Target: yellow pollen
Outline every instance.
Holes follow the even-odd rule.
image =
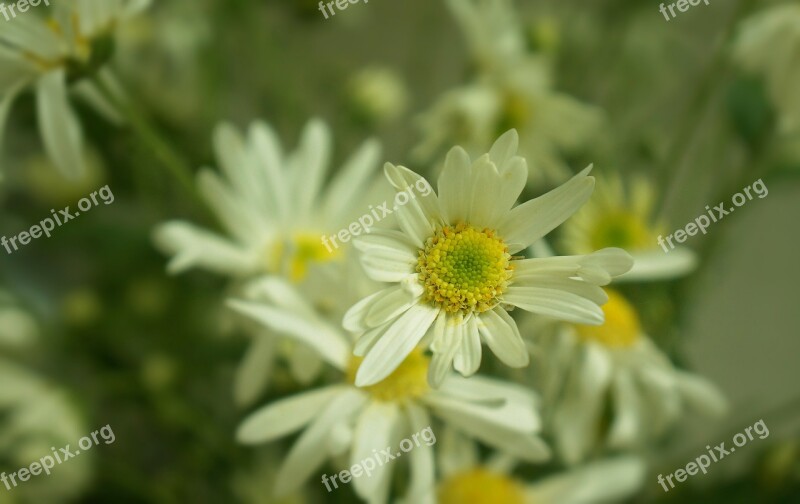
[[[522,485],[509,477],[480,468],[476,468],[450,477],[440,484],[438,490],[438,504],[493,504],[497,503],[510,504],[522,504],[526,502],[524,489]]]
[[[461,222],[454,227],[446,226],[428,239],[424,249],[420,253],[416,270],[420,275],[420,281],[424,287],[424,300],[451,313],[462,312],[466,314],[476,311],[483,312],[492,308],[498,303],[497,298],[505,291],[512,273],[511,257],[508,253],[506,245],[490,229],[479,230]]]
[[[298,283],[305,279],[311,266],[339,259],[341,255],[341,249],[332,248],[329,252],[322,242],[319,233],[307,232],[299,232],[284,240],[277,241],[272,246],[266,262],[267,269],[272,273],[283,275],[293,282]]]
[[[618,210],[598,218],[591,232],[590,243],[592,250],[598,250],[609,247],[616,247],[631,250],[639,250],[652,247],[653,237],[657,235],[648,225],[642,217],[630,211],[624,210]]]
[[[631,346],[640,338],[641,328],[637,314],[632,305],[619,294],[613,291],[608,291],[609,301],[602,308],[605,314],[605,323],[600,326],[576,325],[577,334],[583,339],[598,342],[608,347],[619,348]]]
[[[429,362],[429,358],[423,354],[421,350],[415,349],[392,374],[379,383],[363,388],[379,401],[386,402],[394,402],[406,399],[415,399],[427,393],[429,389],[427,377]],[[347,379],[349,383],[354,383],[357,370],[364,358],[352,357],[347,372]]]

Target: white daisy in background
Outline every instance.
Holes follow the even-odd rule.
[[[41,4],[42,11],[33,11],[3,24],[0,30],[0,140],[2,139],[11,106],[18,95],[29,87],[35,90],[40,134],[48,155],[63,174],[73,178],[81,176],[84,170],[83,133],[78,119],[69,102],[69,93],[73,92],[110,120],[119,121],[118,111],[107,101],[90,77],[95,76],[121,96],[122,94],[111,73],[104,69],[105,64],[112,55],[114,45],[113,36],[117,23],[138,13],[149,5],[150,0],[54,0],[49,8]]]
[[[155,241],[162,250],[173,256],[168,266],[169,273],[180,273],[193,268],[200,268],[235,278],[252,278],[264,274],[281,276],[295,282],[301,282],[339,259],[346,244],[327,244],[322,240],[344,228],[369,209],[361,196],[375,180],[381,149],[375,140],[366,141],[345,164],[329,184],[325,184],[330,162],[332,138],[329,128],[319,120],[312,120],[305,126],[298,148],[290,154],[284,154],[276,135],[270,126],[260,121],[250,126],[246,139],[229,124],[219,125],[214,136],[214,145],[223,172],[222,176],[207,168],[198,174],[198,189],[221,223],[224,235],[184,221],[172,221],[161,225],[155,232]]]
[[[596,189],[592,197],[583,208],[561,227],[563,251],[570,254],[582,254],[608,247],[622,248],[631,253],[634,259],[634,265],[631,271],[619,277],[616,281],[663,280],[688,274],[696,267],[697,257],[688,247],[679,246],[666,252],[658,244],[658,237],[669,233],[664,222],[657,221],[656,212],[657,197],[653,185],[643,177],[630,177],[630,182],[626,185],[618,173],[598,177]]]
[[[597,131],[602,121],[602,112],[553,89],[551,66],[545,59],[527,52],[525,37],[518,15],[509,1],[453,0],[446,2],[456,18],[469,45],[478,74],[472,82],[446,92],[421,118],[423,141],[414,151],[417,156],[427,159],[436,155],[440,149],[460,144],[473,156],[484,153],[498,135],[512,128],[518,129],[521,138],[521,153],[533,167],[529,174],[531,183],[557,184],[562,182],[572,174],[562,158],[562,153],[582,148]]]
[[[323,463],[330,458],[345,457],[350,461],[337,469],[344,469],[371,457],[388,447],[394,454],[401,440],[432,426],[432,415],[471,438],[529,461],[540,461],[549,457],[549,450],[537,436],[539,425],[536,396],[533,392],[519,386],[487,378],[464,379],[456,375],[446,376],[439,391],[431,389],[427,382],[429,359],[419,350],[412,351],[385,381],[366,388],[359,388],[354,385],[356,371],[360,359],[353,357],[349,336],[335,323],[321,316],[297,294],[293,296],[287,291],[290,285],[272,279],[264,280],[263,288],[275,291],[275,298],[292,298],[285,306],[244,300],[231,300],[230,305],[239,312],[312,348],[328,363],[340,371],[342,377],[335,383],[272,403],[252,413],[240,426],[237,437],[241,443],[258,444],[276,440],[298,431],[303,431],[279,469],[276,492],[278,496],[292,492],[315,474],[321,478]],[[435,468],[431,445],[424,443],[408,452],[410,471],[409,495],[414,495],[433,484]],[[390,461],[376,468],[370,477],[354,478],[351,484],[358,495],[369,502],[386,502],[396,461]]]
[[[26,467],[52,452],[51,446],[73,445],[89,431],[74,403],[65,391],[15,362],[18,356],[35,352],[40,330],[36,322],[6,291],[0,291],[0,383],[5,384],[0,389],[0,465],[3,469]],[[46,478],[36,478],[24,483],[17,480],[17,486],[8,491],[4,484],[0,484],[0,502],[67,502],[73,500],[88,483],[91,470],[89,458],[80,458],[61,466]]]
[[[512,474],[519,461],[499,452],[482,461],[475,444],[447,428],[441,435],[437,448],[437,464],[440,474],[436,487],[419,496],[403,500],[403,504],[495,504],[599,504],[617,501],[630,497],[642,486],[645,474],[645,465],[640,459],[633,457],[620,457],[592,462],[584,466],[567,471],[546,476],[530,482]]]
[[[172,221],[159,226],[154,233],[154,240],[161,250],[173,256],[167,271],[179,273],[195,267],[239,279],[250,279],[265,275],[281,277],[299,285],[304,295],[318,305],[335,306],[341,298],[341,285],[347,281],[347,243],[338,243],[338,248],[327,238],[346,228],[371,209],[364,195],[377,196],[372,189],[379,177],[377,171],[381,148],[375,140],[366,141],[349,159],[333,179],[325,186],[331,153],[331,132],[321,121],[311,120],[302,132],[299,148],[285,155],[274,131],[267,124],[260,122],[251,125],[246,139],[231,126],[222,124],[215,132],[214,143],[223,172],[222,176],[206,168],[198,174],[199,191],[214,211],[223,228],[222,234],[182,221]],[[237,373],[234,395],[238,404],[246,405],[255,400],[268,384],[275,360],[279,356],[286,358],[293,378],[302,383],[310,382],[321,368],[321,360],[302,346],[282,343],[263,328],[247,328],[253,341]]]
[[[604,314],[599,307],[607,298],[600,287],[631,268],[632,258],[622,249],[608,249],[582,256],[530,259],[515,256],[566,220],[590,198],[595,182],[588,174],[591,166],[552,192],[513,208],[527,180],[527,161],[516,155],[519,138],[513,129],[496,141],[490,152],[473,162],[460,146],[450,150],[438,183],[438,195],[431,190],[426,197],[421,195],[396,210],[395,215],[402,231],[380,230],[358,238],[354,245],[362,252],[361,261],[368,275],[375,280],[396,284],[359,301],[344,317],[344,328],[361,335],[355,349],[358,356],[366,356],[355,379],[358,386],[373,385],[392,373],[421,342],[433,351],[429,381],[436,387],[453,365],[464,377],[474,374],[480,365],[482,341],[509,367],[525,367],[529,358],[516,324],[507,311],[513,307],[578,323],[602,324]],[[386,176],[399,193],[425,180],[405,167],[386,164]]]
[[[781,131],[788,134],[800,132],[800,5],[793,3],[785,3],[767,9],[752,16],[741,23],[733,48],[733,57],[744,69],[764,76],[768,95],[775,107],[780,120],[779,125]]]
[[[534,358],[545,410],[549,412],[546,425],[554,439],[558,454],[569,464],[577,463],[596,451],[603,449],[636,449],[660,436],[677,424],[688,407],[710,416],[722,415],[727,408],[725,399],[715,386],[699,376],[676,368],[669,359],[643,332],[635,309],[619,293],[608,291],[609,301],[603,306],[607,321],[601,326],[567,324],[539,319],[523,326],[523,333],[532,335],[537,347]]]

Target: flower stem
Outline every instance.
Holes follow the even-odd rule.
[[[104,80],[98,77],[93,80],[102,95],[127,121],[142,143],[163,165],[171,174],[185,191],[195,199],[199,199],[195,189],[194,178],[189,162],[168,143],[144,114],[140,113],[134,106],[119,98]]]

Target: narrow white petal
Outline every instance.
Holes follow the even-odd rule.
[[[396,447],[392,446],[392,441],[400,424],[400,409],[393,403],[372,402],[361,413],[356,424],[352,450],[350,460],[352,465],[360,464],[367,459],[374,459],[375,454],[391,446],[393,454]],[[361,498],[370,502],[384,502],[386,495],[381,495],[392,472],[392,462],[375,467],[370,476],[364,475],[353,479],[354,490]]]
[[[492,310],[482,313],[478,318],[478,327],[485,341],[493,353],[506,365],[517,368],[527,366],[529,362],[529,354],[519,332],[516,322],[508,314],[504,309],[497,307]]]
[[[234,398],[237,405],[242,406],[250,406],[266,388],[273,371],[277,347],[277,339],[272,335],[262,333],[255,335],[243,359],[236,372],[234,384]]]
[[[454,223],[460,221],[466,221],[472,196],[468,183],[472,175],[472,163],[469,156],[463,148],[455,147],[448,152],[443,170],[438,180],[438,195],[442,211],[443,219],[448,223]]]
[[[641,437],[644,414],[636,386],[629,372],[621,370],[615,374],[611,386],[613,407],[612,420],[608,437],[608,444],[610,448],[621,449],[635,447],[637,442]]]
[[[384,290],[382,295],[374,300],[369,309],[364,320],[367,327],[376,327],[392,320],[396,318],[405,312],[420,301],[400,286]]]
[[[167,269],[171,273],[179,273],[195,267],[199,267],[222,274],[236,276],[247,274],[258,268],[258,257],[253,253],[222,237],[188,223],[177,221],[172,221],[161,225],[155,230],[153,238],[156,246],[165,252],[174,256],[169,263]]]
[[[347,391],[349,387],[337,385],[303,393],[286,399],[281,399],[255,411],[244,420],[238,429],[236,434],[237,442],[245,444],[259,444],[273,440],[299,430],[319,415],[332,400]]]
[[[594,187],[594,178],[587,176],[591,166],[586,169],[559,187],[535,199],[522,204],[512,210],[500,225],[498,230],[500,235],[509,246],[509,252],[513,254],[525,248],[544,236],[576,212],[590,197]]]
[[[401,317],[394,321],[386,332],[368,353],[359,368],[356,378],[356,386],[361,387],[372,385],[381,381],[391,374],[413,350],[425,334],[438,314],[438,310],[427,306],[418,304],[409,309]]]
[[[618,502],[631,496],[640,489],[644,481],[646,467],[642,460],[633,457],[621,457],[588,464],[583,467],[561,474],[549,477],[529,487],[527,493],[532,502],[542,502],[564,504],[592,504],[600,502]]]
[[[410,466],[410,483],[405,497],[413,501],[415,496],[422,495],[433,488],[436,477],[433,445],[436,441],[436,435],[431,427],[432,423],[427,411],[423,408],[414,403],[409,403],[407,409],[410,432],[419,433],[420,445],[413,448],[409,455],[411,459]]]
[[[637,252],[633,254],[634,264],[630,271],[620,276],[619,281],[661,280],[680,277],[689,273],[696,268],[698,261],[697,255],[689,249],[684,247],[680,247],[665,253],[660,249],[644,252]]]
[[[316,418],[295,443],[281,467],[276,480],[275,495],[279,497],[283,497],[300,487],[311,475],[315,473],[329,455],[327,444],[331,430],[336,424],[347,420],[364,407],[368,400],[366,395],[357,390],[349,389],[328,400],[328,405]]]
[[[414,245],[421,249],[427,239],[434,234],[436,226],[440,225],[442,221],[439,205],[436,194],[431,190],[426,196],[417,190],[416,184],[429,184],[426,180],[407,168],[387,163],[384,169],[386,176],[398,192],[408,192],[408,202],[403,205],[398,205],[394,214],[401,228],[413,241]]]
[[[337,327],[332,327],[320,320],[310,320],[300,314],[290,312],[262,303],[240,300],[230,300],[227,304],[233,309],[242,314],[249,317],[270,329],[311,347],[323,359],[339,369],[346,369],[349,359],[351,349],[349,343]]]
[[[597,304],[576,294],[560,290],[547,289],[534,287],[517,287],[511,286],[503,296],[503,301],[525,310],[571,322],[593,325],[601,325],[604,320],[604,314]]]
[[[71,178],[79,178],[85,171],[83,152],[83,135],[80,124],[74,112],[68,102],[68,97],[65,70],[60,70],[47,73],[38,80],[36,96],[38,121],[45,148],[50,158],[64,175]]]
[[[454,364],[456,370],[466,377],[473,375],[480,367],[482,352],[480,336],[476,320],[476,317],[469,317],[463,326],[462,341],[459,350],[455,357]]]

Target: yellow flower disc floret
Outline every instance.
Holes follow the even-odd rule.
[[[429,391],[427,376],[429,363],[429,358],[423,354],[421,350],[415,348],[396,370],[381,382],[364,388],[376,400],[384,402],[394,402],[406,399],[416,399]],[[354,357],[351,361],[347,371],[347,378],[350,383],[354,383],[357,370],[364,358]]]
[[[493,504],[497,503],[510,504],[524,504],[526,500],[523,486],[514,480],[504,475],[491,472],[481,468],[476,468],[450,477],[439,486],[438,493],[438,503],[443,504]]]
[[[583,339],[598,342],[608,347],[617,348],[628,347],[634,344],[641,336],[641,328],[638,316],[632,305],[619,294],[613,291],[608,291],[609,301],[602,308],[605,314],[605,324],[598,326],[576,325],[578,335]]]
[[[466,224],[459,224],[453,227],[447,225],[428,239],[424,249],[420,253],[416,269],[424,289],[424,300],[451,313],[464,312],[462,313],[482,312],[493,308],[497,303],[497,299],[506,289],[512,272],[511,257],[504,242],[488,229],[479,230]]]

